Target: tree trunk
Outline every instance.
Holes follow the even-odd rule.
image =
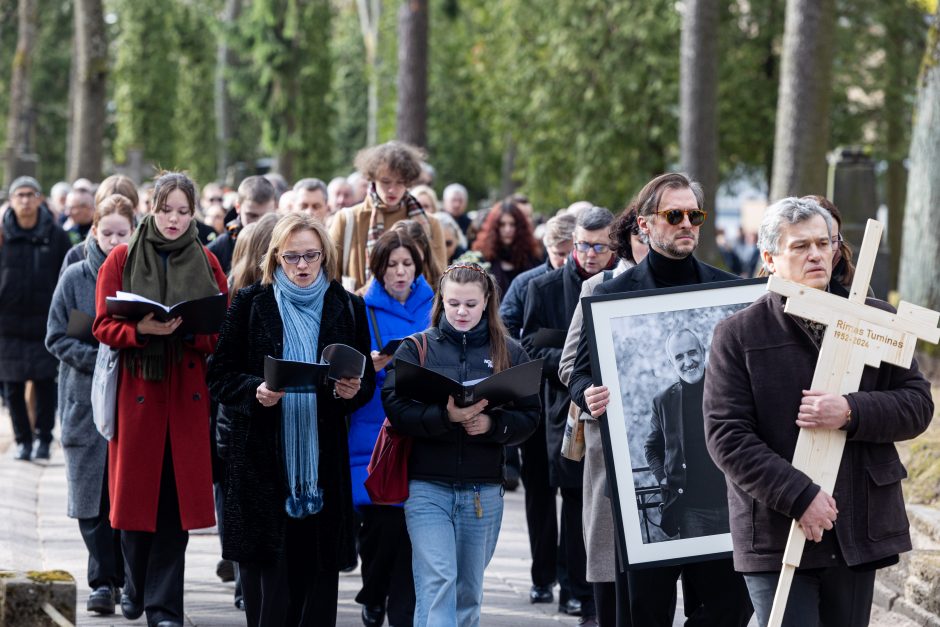
[[[103,12],[102,0],[76,0],[74,7],[75,24],[76,76],[72,108],[72,133],[68,163],[68,181],[83,177],[95,181],[101,181],[103,153],[103,142],[106,119],[108,60],[108,49]]]
[[[826,155],[829,137],[829,116],[833,54],[833,35],[835,28],[835,0],[787,0],[780,83],[777,108],[773,172],[770,196],[771,201],[787,196],[800,196],[808,194],[827,194],[827,174]]]
[[[377,144],[378,88],[379,65],[380,61],[378,55],[378,43],[379,23],[381,12],[381,0],[357,0],[357,8],[366,56],[368,86],[367,95],[368,99],[367,126],[367,147]]]
[[[940,63],[940,7],[938,7],[930,28],[919,81],[909,160],[910,166],[901,252],[899,291],[902,298],[917,305],[936,310],[940,308],[940,282],[935,262],[940,256],[940,231],[936,227],[940,217]]]
[[[33,151],[31,139],[34,114],[31,95],[30,78],[34,47],[36,40],[38,24],[38,0],[18,0],[18,40],[13,60],[9,96],[9,105],[7,125],[5,164],[5,189],[18,176],[25,174],[34,174],[26,165]]]
[[[719,0],[686,0],[682,21],[680,48],[680,158],[682,170],[701,183],[704,190],[704,207],[713,216],[701,227],[698,256],[709,263],[716,263],[720,261],[715,234],[715,198],[719,181],[718,162],[718,116],[717,109]]]
[[[399,10],[398,21],[397,127],[397,136],[399,140],[421,147],[426,147],[427,139],[427,85],[428,63],[428,0],[404,0]]]
[[[227,82],[227,75],[229,68],[233,66],[235,61],[235,54],[229,47],[228,43],[230,38],[229,29],[233,28],[239,16],[241,8],[241,0],[226,0],[221,18],[224,32],[217,42],[216,73],[214,81],[214,100],[216,116],[217,162],[217,181],[225,181],[226,174],[230,159],[229,154],[229,147],[233,134],[233,128],[230,101]]]
[[[890,264],[888,280],[889,290],[897,289],[900,264],[907,173],[904,161],[906,150],[904,125],[909,123],[906,115],[908,92],[905,86],[905,64],[904,45],[907,33],[888,17],[883,22],[886,26],[885,68],[888,74],[888,84],[885,90],[884,110],[887,166],[885,185],[885,197],[888,210],[888,237],[890,256]]]

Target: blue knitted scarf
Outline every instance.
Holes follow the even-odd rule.
[[[282,430],[285,466],[290,493],[285,504],[286,513],[293,518],[302,518],[319,512],[323,505],[323,495],[317,484],[319,455],[317,424],[317,397],[315,393],[289,393],[282,398]],[[283,359],[313,363],[317,361],[318,340],[324,296],[329,284],[322,271],[310,287],[302,288],[291,282],[282,268],[277,267],[274,277],[274,292],[283,323]]]

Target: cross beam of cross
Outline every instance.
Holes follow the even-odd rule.
[[[882,224],[873,220],[868,220],[849,299],[772,276],[767,289],[787,297],[786,313],[827,325],[812,383],[812,389],[841,395],[858,391],[865,365],[878,368],[884,362],[904,368],[910,368],[917,338],[936,344],[940,339],[940,313],[902,301],[896,314],[866,305],[865,301],[883,228]],[[833,492],[846,438],[846,431],[801,428],[792,461],[795,468],[804,472],[828,494]],[[779,627],[782,623],[787,600],[795,571],[801,560],[806,540],[797,522],[793,520],[783,557],[783,565],[768,623],[768,627]]]

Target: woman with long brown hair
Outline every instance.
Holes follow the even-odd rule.
[[[204,334],[185,336],[177,334],[182,318],[161,322],[150,314],[137,322],[109,315],[106,298],[120,291],[130,292],[169,305],[227,292],[227,281],[217,261],[199,242],[195,220],[195,185],[181,173],[165,173],[155,182],[152,210],[142,220],[129,244],[118,244],[100,267],[96,292],[96,317],[92,332],[101,343],[121,350],[121,370],[117,394],[116,432],[109,444],[108,466],[112,527],[121,530],[127,580],[120,606],[125,617],[134,620],[146,611],[148,624],[183,625],[183,591],[184,559],[189,530],[214,526],[209,430],[209,397],[205,380],[206,358],[215,348],[216,336]]]
[[[541,246],[534,236],[532,226],[514,197],[508,197],[491,208],[473,245],[473,250],[480,252],[484,260],[490,264],[490,272],[496,279],[501,295],[505,293],[513,279],[521,273],[538,265],[542,258]]]
[[[396,394],[394,361],[382,390],[382,401],[389,420],[396,429],[414,438],[408,466],[410,495],[404,504],[406,525],[413,542],[413,570],[416,598],[414,625],[478,625],[483,593],[483,573],[495,550],[503,509],[502,488],[505,445],[521,443],[533,433],[539,420],[539,403],[536,395],[496,409],[487,409],[486,398],[468,407],[457,407],[451,396],[446,404],[435,405],[418,402]],[[423,365],[455,380],[466,381],[486,377],[529,360],[521,346],[509,337],[499,317],[499,293],[494,279],[477,264],[459,263],[451,265],[445,272],[435,298],[430,327],[424,334],[427,346]],[[415,342],[402,342],[394,359],[421,362]]]

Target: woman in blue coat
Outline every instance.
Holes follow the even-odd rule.
[[[359,535],[363,585],[355,600],[363,605],[362,618],[365,625],[381,625],[387,610],[390,625],[412,625],[415,601],[411,564],[411,547],[402,507],[372,504],[363,484],[367,476],[367,467],[385,415],[380,394],[386,376],[385,368],[392,356],[378,352],[387,342],[423,331],[428,327],[434,293],[422,275],[423,263],[418,246],[408,234],[395,230],[384,233],[378,240],[370,256],[369,268],[372,278],[364,295],[369,322],[373,363],[376,374],[376,391],[369,403],[352,415],[349,433],[350,460],[354,505],[360,513],[363,523]]]

